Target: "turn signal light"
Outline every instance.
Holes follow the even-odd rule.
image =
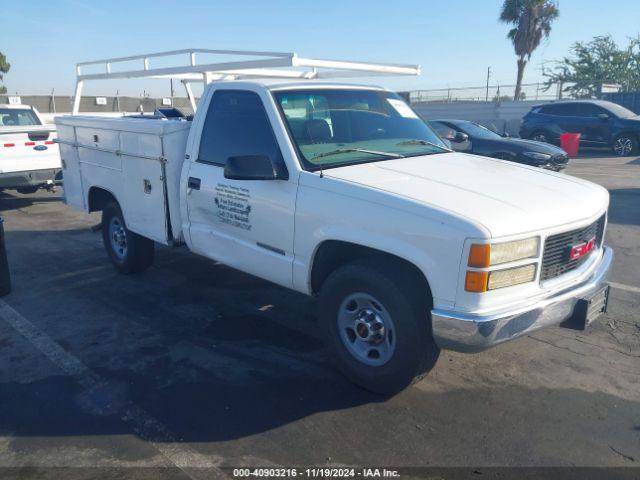
[[[471,246],[469,255],[468,266],[476,268],[486,268],[490,266],[491,254],[491,244],[473,244]]]
[[[479,293],[486,292],[487,290],[489,276],[489,272],[483,271],[467,271],[465,279],[465,290],[469,292]]]

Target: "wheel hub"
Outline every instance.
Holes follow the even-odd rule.
[[[369,309],[363,309],[356,317],[354,323],[354,329],[360,338],[364,341],[373,344],[380,344],[384,339],[385,333],[384,322],[375,312]]]
[[[391,316],[381,303],[369,294],[363,293],[354,293],[346,297],[340,307],[337,321],[342,342],[350,354],[362,363],[373,366],[379,366],[388,362],[392,357],[395,350],[395,328]]]
[[[633,149],[633,145],[631,139],[624,137],[619,138],[615,141],[614,148],[615,152],[619,155],[629,155]]]
[[[111,241],[111,246],[114,253],[119,259],[124,259],[126,255],[127,251],[127,240],[126,231],[124,226],[118,218],[113,218],[109,225],[109,237]]]

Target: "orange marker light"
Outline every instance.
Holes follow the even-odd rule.
[[[471,271],[467,271],[465,281],[465,290],[469,292],[481,293],[487,291],[487,287],[489,275],[489,272]]]
[[[489,244],[473,244],[470,249],[468,263],[469,266],[476,268],[486,268],[490,266],[490,254],[491,248]]]

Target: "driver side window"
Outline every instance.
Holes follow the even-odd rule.
[[[208,109],[201,137],[198,161],[224,167],[228,158],[240,156],[255,156],[266,155],[275,163],[285,163],[261,99],[255,92],[236,90],[218,90],[214,94]]]

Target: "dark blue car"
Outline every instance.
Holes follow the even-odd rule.
[[[630,110],[612,102],[592,100],[582,101],[561,101],[535,106],[525,116],[519,132],[521,137],[555,144],[559,144],[560,133],[581,133],[581,146],[602,147],[610,147],[617,156],[627,156],[637,153],[640,137],[640,117]]]

